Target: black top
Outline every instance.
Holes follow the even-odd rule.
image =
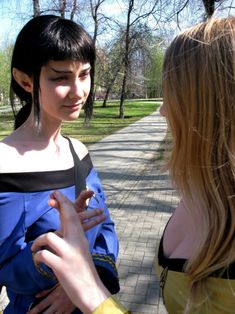
[[[163,235],[160,241],[158,255],[158,264],[164,268],[168,268],[168,270],[170,270],[178,272],[185,272],[185,268],[187,261],[187,259],[179,258],[168,258],[164,256],[163,246],[163,242],[164,232]],[[225,269],[218,270],[215,272],[211,273],[210,277],[219,277],[225,279],[235,279],[235,262],[233,262]]]
[[[75,170],[73,166],[72,168],[64,170],[50,171],[31,172],[13,173],[0,173],[0,192],[29,192],[57,189],[66,187],[71,186],[75,184]],[[88,153],[81,161],[82,168],[85,178],[89,173],[92,167],[92,162]]]

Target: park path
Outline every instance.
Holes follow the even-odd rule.
[[[166,223],[177,204],[178,198],[170,183],[168,174],[161,171],[162,160],[161,143],[165,137],[167,129],[165,119],[160,116],[159,110],[152,114],[107,137],[95,144],[89,147],[93,162],[99,174],[107,196],[107,203],[114,221],[120,242],[120,252],[118,262],[118,269],[120,278],[121,288],[118,298],[135,314],[165,314],[166,311],[159,296],[159,284],[153,268],[153,260],[158,243]]]
[[[117,264],[120,278],[121,290],[117,297],[135,314],[167,314],[159,295],[159,284],[153,268],[153,260],[161,235],[166,223],[177,204],[178,198],[170,183],[168,174],[161,171],[162,142],[165,137],[167,128],[165,120],[160,115],[158,110],[152,114],[142,119],[90,146],[89,150],[94,164],[106,192],[108,206],[112,217],[115,222],[120,244],[120,252]],[[0,295],[0,313],[3,301]]]

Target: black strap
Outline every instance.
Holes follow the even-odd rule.
[[[69,143],[70,151],[71,151],[74,163],[74,169],[75,187],[75,198],[77,198],[81,192],[82,190],[86,189],[86,179],[82,165],[82,163],[75,151],[73,145],[71,141],[67,136],[66,138]]]

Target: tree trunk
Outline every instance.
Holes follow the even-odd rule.
[[[102,106],[102,107],[106,107],[106,103],[109,96],[109,94],[113,86],[117,76],[120,70],[120,67],[118,67],[115,72],[115,73],[107,87],[104,99]]]
[[[90,6],[93,20],[94,20],[95,27],[94,28],[93,41],[95,46],[96,46],[96,42],[98,31],[98,25],[99,27],[98,20],[98,10],[100,5],[102,4],[103,0],[98,0],[98,2],[94,4],[93,4],[92,0],[90,0]],[[93,74],[93,78],[91,81],[91,87],[90,91],[92,99],[92,112],[93,110],[93,104],[95,96],[94,94],[95,88],[95,79],[94,81],[96,69],[95,62],[94,63]]]
[[[206,18],[210,18],[213,14],[215,9],[215,0],[202,0],[205,8],[206,14]]]
[[[107,101],[109,96],[109,94],[111,90],[111,85],[109,85],[106,90],[105,96],[103,102],[102,107],[105,108],[106,106]]]
[[[76,12],[78,8],[77,4],[77,0],[73,0],[73,2],[71,12],[70,19],[73,20],[74,20],[74,17]]]
[[[61,17],[64,18],[65,18],[65,11],[67,3],[67,0],[62,0],[61,2],[60,9]]]
[[[35,17],[39,16],[41,12],[40,11],[40,5],[39,0],[33,0],[33,16]]]
[[[122,85],[120,99],[120,103],[119,118],[123,119],[124,117],[124,103],[125,95],[126,83],[129,67],[129,54],[130,36],[130,18],[131,14],[134,4],[134,0],[129,0],[129,5],[128,9],[127,22],[126,31],[125,44],[124,63],[124,72]]]

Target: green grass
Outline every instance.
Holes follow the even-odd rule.
[[[62,130],[63,134],[69,136],[77,138],[83,142],[88,145],[96,142],[108,135],[109,135],[120,129],[125,127],[134,122],[153,112],[158,108],[160,100],[147,100],[129,101],[125,101],[124,108],[125,118],[123,119],[118,118],[119,114],[119,101],[112,101],[108,102],[106,108],[101,108],[102,102],[96,101],[94,106],[93,117],[90,122],[89,126],[84,124],[84,117],[82,113],[78,120],[71,122],[67,122],[63,124]],[[0,139],[7,135],[12,131],[13,127],[13,115],[10,113],[0,113]]]
[[[0,116],[0,139],[1,139],[11,133],[13,129],[13,114],[11,112],[7,113],[2,113],[1,111]]]

